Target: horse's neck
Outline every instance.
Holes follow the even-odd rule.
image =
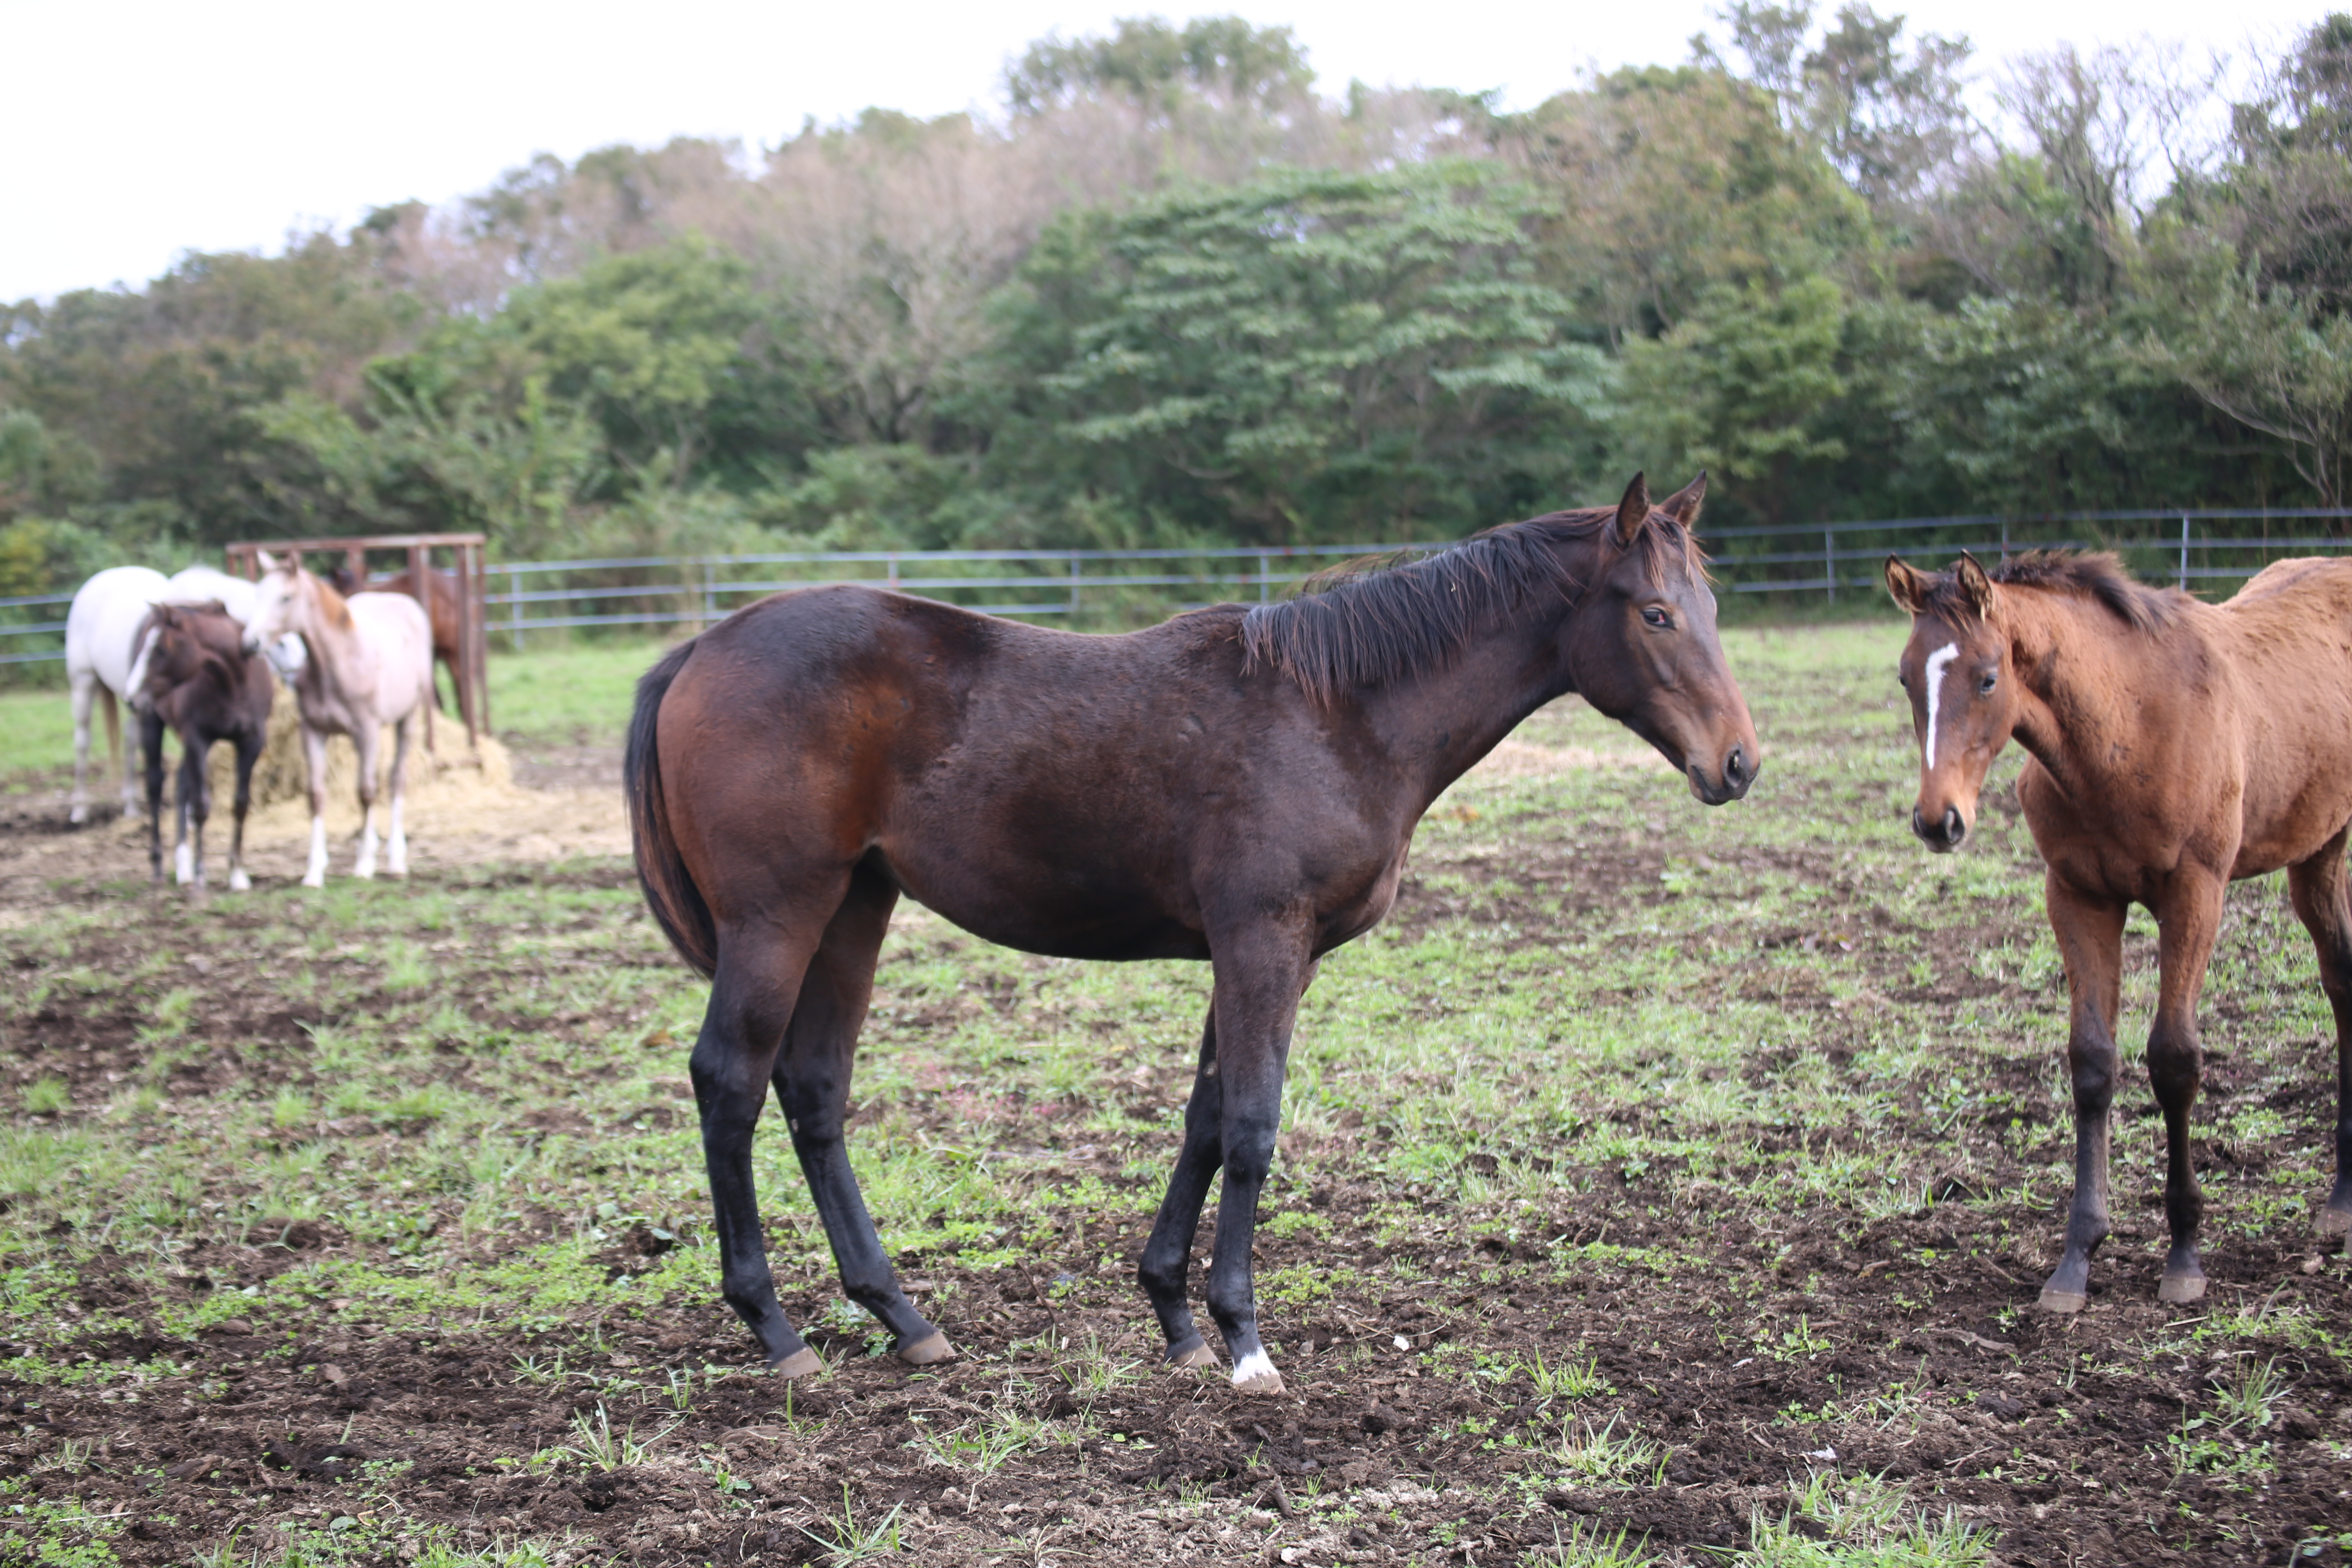
[[[2147,658],[2146,647],[2126,647],[2126,633],[2105,607],[2069,593],[2012,588],[2004,592],[2003,611],[2009,621],[2012,666],[2024,691],[2013,733],[2020,744],[2072,793],[2100,791],[2116,759],[2135,756],[2139,749],[2130,743],[2137,727],[2143,685],[2170,678],[2171,660]]]
[[[308,607],[302,634],[310,646],[311,658],[306,665],[305,675],[320,693],[355,710],[371,700],[376,686],[376,659],[347,610],[343,626],[334,626],[322,602],[313,601]]]
[[[1528,715],[1570,689],[1558,651],[1569,609],[1562,605],[1537,614],[1525,614],[1477,636],[1457,655],[1435,669],[1391,681],[1365,699],[1366,712],[1399,768],[1421,784],[1423,807],[1488,753]]]

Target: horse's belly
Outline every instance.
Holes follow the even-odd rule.
[[[1083,959],[1207,958],[1207,942],[1200,927],[1171,913],[1148,888],[1108,879],[1087,879],[1051,867],[1003,868],[906,865],[886,855],[885,863],[906,896],[962,929],[1000,945],[1050,956]]]

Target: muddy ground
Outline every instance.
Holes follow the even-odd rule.
[[[20,1522],[6,1561],[190,1561],[816,1563],[886,1555],[933,1564],[1601,1562],[1604,1545],[1661,1563],[2340,1563],[2352,1542],[2352,1321],[2340,1243],[2315,1246],[2300,1216],[2214,1237],[2210,1300],[2186,1311],[2153,1300],[2162,1218],[2146,1193],[2119,1191],[2117,1226],[2080,1318],[2033,1311],[2034,1288],[2054,1260],[2068,1129],[2045,1061],[2022,1068],[1998,1125],[1953,1125],[1931,1107],[1874,1127],[1835,1121],[1748,1130],[1758,1156],[1849,1156],[1914,1139],[1937,1152],[1915,1201],[1874,1214],[1788,1215],[1649,1160],[1557,1186],[1517,1236],[1465,1226],[1457,1187],[1380,1175],[1370,1153],[1404,1134],[1380,1120],[1291,1135],[1265,1215],[1303,1207],[1321,1228],[1260,1236],[1260,1270],[1322,1269],[1328,1293],[1266,1314],[1288,1394],[1244,1399],[1215,1378],[1159,1372],[1130,1272],[1173,1140],[1057,1138],[1053,1108],[1033,1106],[994,1133],[1043,1194],[1090,1178],[1123,1202],[1032,1215],[1054,1238],[1016,1261],[970,1265],[956,1246],[900,1253],[900,1270],[965,1358],[915,1373],[843,1325],[821,1273],[786,1274],[786,1302],[832,1370],[790,1390],[761,1373],[708,1278],[528,1328],[440,1310],[424,1319],[328,1292],[354,1261],[397,1274],[403,1255],[328,1220],[268,1215],[186,1229],[165,1255],[57,1224],[48,1237],[76,1270],[72,1290],[21,1326],[0,1392],[16,1429],[0,1470]],[[1893,916],[1863,872],[1801,848],[1760,847],[1745,876],[1802,876],[1833,889],[1824,914],[1761,927],[1724,989],[1817,1012],[1831,1062],[1896,1012],[1948,1017],[1994,987],[1957,967],[1924,978],[1905,953],[1871,958]],[[1532,923],[1547,865],[1574,883],[1573,914],[1659,904],[1671,867],[1702,855],[1670,817],[1663,832],[1570,849],[1444,850],[1417,861],[1391,922],[1403,938],[1464,921]],[[142,893],[139,846],[111,828],[72,835],[22,798],[0,830],[0,856],[70,844],[10,888],[16,920],[112,910],[14,959],[18,973],[127,953],[181,918],[173,895]],[[53,998],[5,1037],[18,1094],[64,1060],[75,1104],[142,1065],[136,1011],[102,991]],[[2202,1146],[2207,1166],[2256,1173],[2308,1146],[2327,1109],[2326,1041],[2296,1042],[2307,1077],[2240,1085],[2220,1060],[2213,1092],[2264,1094],[2284,1131]],[[595,1257],[607,1280],[650,1275],[701,1244],[696,1208],[615,1230]],[[1806,993],[1776,954],[1857,952],[1868,1005]],[[1463,1158],[1462,1181],[1541,1187],[1549,1154],[1505,1139]],[[530,1226],[437,1256],[439,1280],[490,1267],[532,1238]],[[455,851],[412,879],[418,893],[478,888],[491,874]],[[234,1035],[299,1045],[314,1018],[245,1008]],[[324,1284],[222,1319],[220,1302],[310,1268]],[[571,863],[574,891],[629,900],[624,861]],[[1185,1044],[1172,1038],[1145,1075],[1150,1098],[1181,1094]],[[1975,933],[1979,946],[2036,940],[2028,902]],[[898,1111],[943,1138],[972,1138],[936,1095]],[[630,1124],[689,1124],[682,1081]],[[549,1101],[537,1126],[586,1135],[607,1124]],[[173,1331],[160,1308],[213,1305],[200,1331]],[[241,973],[227,954],[193,984],[226,995]],[[347,1131],[393,1147],[414,1131],[360,1118]],[[593,1035],[614,1022],[586,1012],[555,1028]],[[1639,1135],[1645,1112],[1618,1109],[1616,1130]],[[228,1091],[199,1068],[187,1092]]]

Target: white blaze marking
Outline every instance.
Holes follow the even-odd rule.
[[[1275,1375],[1275,1369],[1268,1356],[1262,1351],[1249,1352],[1237,1362],[1232,1375],[1232,1384],[1237,1387],[1261,1377]]]
[[[1949,666],[1958,656],[1957,645],[1951,643],[1929,657],[1925,666],[1927,712],[1925,744],[1925,760],[1927,767],[1932,771],[1935,765],[1941,685]]]

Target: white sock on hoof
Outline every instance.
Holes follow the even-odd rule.
[[[359,856],[353,868],[353,876],[362,879],[372,879],[375,871],[375,862],[379,841],[371,822],[363,830]]]
[[[1244,1356],[1236,1362],[1232,1376],[1234,1385],[1240,1386],[1264,1377],[1276,1376],[1275,1369],[1268,1355],[1261,1350]]]
[[[194,852],[192,845],[183,842],[175,847],[175,879],[181,886],[194,881],[195,873]]]
[[[386,847],[386,869],[391,875],[404,876],[407,872],[407,844],[403,826],[403,802],[395,798],[391,807],[389,833]]]
[[[249,890],[251,887],[250,879],[241,866],[231,870],[228,886],[231,891],[243,891]]]
[[[305,887],[322,888],[328,861],[325,827],[322,816],[313,815],[309,857],[302,882]]]

